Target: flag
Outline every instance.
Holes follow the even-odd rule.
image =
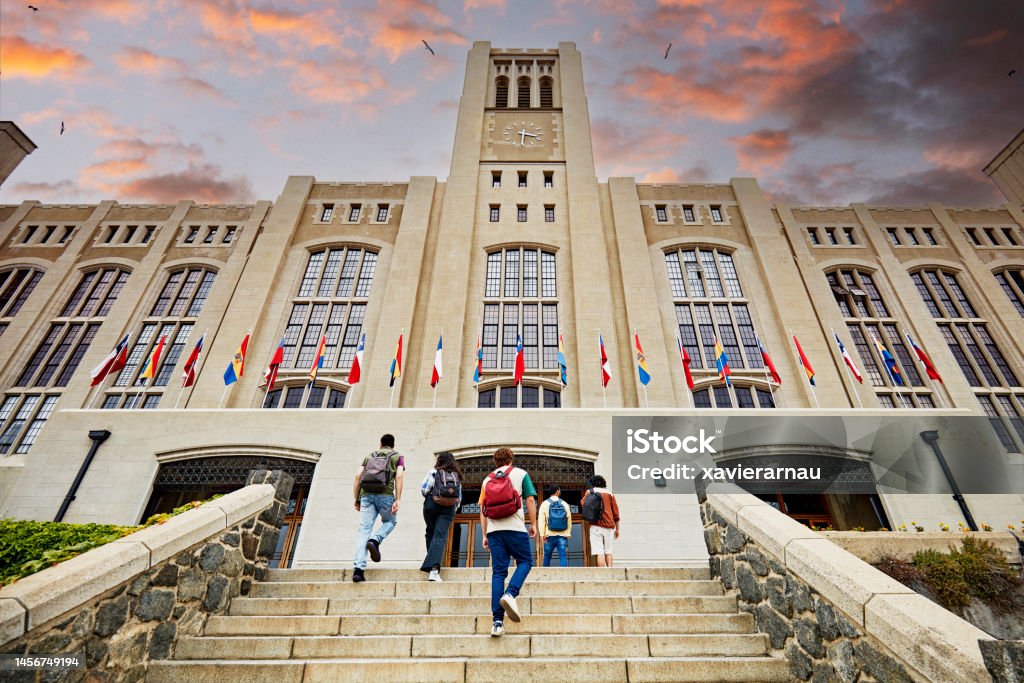
[[[250,336],[248,333],[243,340],[223,375],[225,385],[229,385],[237,381],[243,376],[245,355]]]
[[[731,373],[728,363],[728,358],[718,338],[716,336],[714,345],[716,360],[716,365],[719,373],[719,377],[727,387],[730,385],[729,377]]]
[[[924,364],[928,378],[942,382],[942,378],[926,354],[912,339],[908,333],[907,338],[918,358]]]
[[[121,370],[125,365],[127,361],[130,334],[126,334],[125,336],[99,365],[94,368],[91,373],[91,387],[99,384],[111,373]]]
[[[842,343],[837,334],[833,333],[842,356],[846,364],[859,383],[863,384],[863,378],[852,358],[848,352],[844,344]]]
[[[680,337],[677,334],[677,344],[679,351],[687,385],[691,391],[696,387],[690,369],[691,359],[683,345]]]
[[[326,342],[326,336],[322,335],[321,339],[318,345],[316,353],[312,361],[308,376],[308,382],[311,386],[315,382],[319,369],[324,365],[324,353]]]
[[[637,331],[635,333],[635,342],[638,373],[641,384],[646,386],[650,382],[651,377],[644,352],[643,352]]]
[[[567,363],[564,351],[563,337],[560,333],[559,338],[557,359],[560,369],[560,378],[563,386],[567,386]]]
[[[599,334],[599,342],[600,358],[602,374],[602,386],[606,387],[612,377],[610,370],[610,366],[609,361],[603,341],[603,337]]]
[[[365,332],[361,336],[358,348],[352,362],[347,380],[348,384],[353,385],[360,381],[361,373],[361,367],[365,343]]]
[[[442,336],[439,336],[439,339],[436,351],[431,381],[431,387],[436,387],[442,376]]]
[[[514,384],[519,385],[523,377],[525,369],[525,364],[523,344],[521,335],[517,335],[517,342],[514,369]]]
[[[894,358],[873,333],[872,336],[873,341],[878,352],[882,357],[892,380],[896,385],[903,386],[904,382],[902,376]]]
[[[473,379],[474,383],[479,383],[481,379],[483,364],[483,353],[482,348],[481,339],[478,335],[475,357],[475,363]]]
[[[279,368],[283,361],[284,347],[283,349],[284,338],[282,338],[272,357],[264,374],[264,385],[268,393],[273,390]]]
[[[162,335],[158,343],[148,359],[138,379],[152,379],[156,377],[156,373],[162,351],[165,344],[167,335]]]
[[[759,337],[755,333],[755,338],[759,347],[760,352],[763,364],[768,370],[773,380],[776,384],[781,385],[781,378],[770,357],[760,341]]]
[[[396,352],[391,365],[389,386],[393,387],[395,382],[401,375],[402,338],[404,334],[400,334],[397,345]]]
[[[183,379],[182,388],[188,387],[193,385],[196,379],[195,366],[202,350],[205,335],[198,340],[186,362],[183,369]]]
[[[814,386],[816,385],[815,378],[815,373],[796,337],[794,334],[793,339],[799,354],[799,362],[804,369],[810,385]]]

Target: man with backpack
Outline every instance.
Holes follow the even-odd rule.
[[[483,546],[490,551],[492,570],[491,604],[493,621],[491,636],[498,637],[504,634],[504,618],[507,613],[512,622],[519,622],[521,618],[516,599],[533,564],[530,539],[536,536],[536,490],[527,472],[512,465],[514,456],[511,449],[503,447],[495,451],[493,458],[497,468],[484,480],[479,501]],[[517,561],[516,569],[506,588],[505,583],[511,559]],[[527,531],[523,513],[523,501],[525,497],[530,525]]]
[[[598,567],[613,567],[612,541],[619,537],[620,515],[615,497],[607,488],[607,482],[603,476],[595,475],[591,480],[591,487],[583,498],[581,509],[581,515],[585,521],[590,523],[589,536],[591,554],[596,555]]]
[[[556,484],[548,484],[544,490],[546,499],[540,507],[538,537],[544,539],[543,567],[549,567],[556,548],[559,555],[559,563],[561,567],[568,567],[568,541],[571,535],[571,512],[568,504],[560,498],[560,487]]]
[[[356,511],[361,513],[354,558],[353,583],[365,581],[365,572],[367,552],[375,563],[381,560],[380,545],[395,528],[402,492],[405,466],[403,457],[394,449],[395,439],[392,434],[384,434],[380,441],[380,448],[370,453],[356,472],[353,490]],[[378,514],[382,522],[376,535],[371,537]]]
[[[428,573],[428,581],[441,582],[440,567],[450,527],[461,499],[462,489],[462,473],[452,453],[446,451],[437,454],[435,466],[426,476],[421,485],[421,493],[424,497],[423,515],[426,526],[425,536],[427,553],[420,570]]]

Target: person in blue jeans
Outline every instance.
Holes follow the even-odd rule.
[[[550,566],[553,555],[557,549],[560,567],[568,567],[568,542],[571,535],[572,523],[571,511],[567,503],[560,498],[560,487],[553,483],[545,486],[544,491],[546,499],[540,506],[539,515],[538,538],[544,538],[543,563],[544,568]]]
[[[395,438],[390,434],[384,434],[380,441],[380,448],[367,456],[356,473],[353,488],[355,510],[360,513],[354,559],[353,582],[361,582],[365,580],[364,572],[367,564],[367,553],[375,563],[381,560],[380,546],[396,526],[403,486],[405,465],[403,456],[394,450]],[[380,491],[367,491],[364,487],[363,477],[371,458],[386,458],[386,482]],[[372,534],[378,515],[382,522],[376,534]]]
[[[511,449],[503,447],[496,450],[493,457],[497,469],[484,481],[479,501],[481,508],[480,516],[484,548],[490,551],[492,571],[491,607],[493,620],[491,636],[498,637],[504,635],[504,618],[506,614],[514,622],[519,622],[521,617],[516,600],[533,565],[530,539],[536,536],[536,490],[527,472],[512,465],[514,455]],[[505,477],[521,500],[525,500],[531,527],[526,527],[522,505],[507,516],[489,516],[502,501],[494,500],[489,493],[504,493],[489,480],[497,476]],[[506,588],[505,583],[512,558],[518,564]]]

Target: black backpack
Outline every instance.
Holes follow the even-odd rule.
[[[398,455],[396,451],[392,450],[388,451],[378,450],[369,455],[360,480],[360,488],[368,493],[382,493],[387,489],[391,479],[391,458]]]
[[[591,523],[595,523],[601,520],[604,512],[604,497],[600,494],[592,489],[589,490],[582,503],[581,510],[581,515],[584,520]]]
[[[435,504],[447,507],[449,507],[459,504],[461,497],[461,483],[457,473],[444,470],[436,470],[434,474],[434,483],[431,492],[432,499]]]

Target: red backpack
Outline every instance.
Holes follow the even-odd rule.
[[[521,495],[516,490],[509,476],[514,466],[510,465],[503,471],[493,472],[489,474],[484,487],[484,498],[482,512],[485,517],[493,519],[503,519],[515,515],[522,507]]]

